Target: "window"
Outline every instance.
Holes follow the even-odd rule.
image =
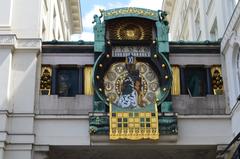
[[[240,87],[240,51],[237,55],[237,73],[239,84]]]
[[[204,68],[200,67],[186,67],[185,72],[185,78],[186,90],[189,95],[194,97],[197,96],[205,96],[206,94],[206,82],[207,84],[206,75],[206,70]]]
[[[54,7],[53,16],[53,23],[52,21],[53,29],[52,27],[53,31],[53,39],[56,40],[56,24],[57,26],[56,22],[57,24],[56,19],[56,11]]]
[[[46,27],[44,21],[42,21],[42,39],[43,41],[46,40]]]
[[[79,72],[77,68],[73,67],[61,67],[57,69],[56,86],[57,94],[60,96],[75,96],[79,91]]]
[[[217,23],[216,19],[215,19],[212,27],[210,33],[210,37],[212,41],[217,41],[218,39],[218,30]]]
[[[48,10],[48,5],[47,0],[44,0],[44,5],[46,9],[47,12]]]
[[[92,83],[92,73],[93,69],[92,65],[79,66],[71,65],[42,65],[40,84],[40,91],[41,95],[57,95],[63,97],[72,97],[78,94],[90,95],[94,95],[94,91]]]
[[[197,41],[201,40],[200,39],[200,32],[201,34],[200,25],[200,18],[199,11],[195,20],[195,32]]]
[[[199,4],[198,0],[196,0],[195,3],[194,7],[193,8],[194,12],[194,16],[196,16],[196,15],[199,11]]]

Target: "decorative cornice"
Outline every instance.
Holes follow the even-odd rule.
[[[104,16],[104,20],[108,20],[117,18],[122,17],[134,16],[139,17],[145,18],[157,21],[159,20],[159,15],[158,11],[154,11],[154,10],[140,8],[132,7],[125,7],[127,8],[122,8],[112,9],[104,11],[102,11]]]
[[[24,49],[22,48],[26,49],[24,48],[29,49],[37,49],[41,48],[41,40],[39,39],[18,39],[17,42],[16,47],[19,49]]]
[[[0,46],[11,46],[15,44],[16,40],[16,36],[14,35],[0,35]]]
[[[233,47],[235,43],[238,43],[240,46],[240,35],[235,31],[233,32],[232,33],[229,38],[229,42],[230,46],[232,46]]]
[[[4,34],[0,35],[0,48],[8,48],[10,47],[12,49],[29,49],[40,50],[41,48],[41,39],[18,39],[15,34],[5,34],[3,35]]]
[[[237,36],[234,30],[235,30],[236,24],[238,23],[240,16],[240,3],[238,3],[237,6],[236,6],[232,16],[225,32],[223,36],[223,38],[221,44],[221,51],[224,55],[224,52],[223,52],[225,49],[230,40],[230,39],[234,36],[232,35]],[[234,39],[239,39],[235,37],[234,37]]]

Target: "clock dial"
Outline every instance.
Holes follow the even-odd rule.
[[[127,107],[133,105],[139,107],[144,107],[155,102],[156,94],[160,93],[159,81],[156,74],[153,70],[148,63],[142,62],[137,62],[134,64],[128,66],[123,62],[117,62],[112,64],[105,74],[104,79],[104,88],[105,86],[104,92],[107,98],[112,100],[112,102],[120,107]]]

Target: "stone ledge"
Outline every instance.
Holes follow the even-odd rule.
[[[8,143],[21,144],[30,144],[34,143],[34,141],[35,135],[33,134],[9,134],[8,137],[7,141]]]
[[[108,135],[91,135],[90,138],[91,144],[122,144],[137,144],[135,143],[144,144],[150,144],[167,143],[165,142],[169,143],[173,143],[177,142],[178,136],[179,135],[162,135],[160,134],[159,140],[144,140],[134,141],[134,142],[131,140],[110,140]]]
[[[6,151],[11,151],[15,150],[20,151],[27,151],[27,150],[31,151],[32,149],[32,144],[7,144],[5,148]]]
[[[20,49],[33,49],[40,50],[41,48],[41,39],[37,38],[30,38],[22,39],[18,39],[15,34],[0,34],[0,47],[3,48]]]

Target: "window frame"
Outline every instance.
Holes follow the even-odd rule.
[[[80,74],[79,67],[75,65],[60,65],[56,68],[55,81],[55,89],[56,95],[58,95],[60,97],[75,97],[75,96],[80,94],[81,93],[79,88],[81,84],[80,81]],[[66,70],[76,71],[75,73],[75,77],[77,77],[77,79],[75,79],[75,82],[77,82],[73,84],[76,89],[71,95],[60,95],[59,92],[59,71],[63,70],[61,71],[65,70],[68,71]]]
[[[185,89],[186,94],[190,95],[192,97],[203,97],[207,96],[207,71],[205,67],[200,65],[189,65],[185,67],[184,72],[184,77],[185,75],[184,81],[185,83],[185,87],[186,91]],[[189,89],[189,79],[190,81],[189,77],[191,76],[190,69],[191,71],[191,72],[195,72],[194,70],[202,71],[200,72],[202,75],[202,79],[203,81],[201,89],[202,93],[198,95],[193,95],[191,91]]]

